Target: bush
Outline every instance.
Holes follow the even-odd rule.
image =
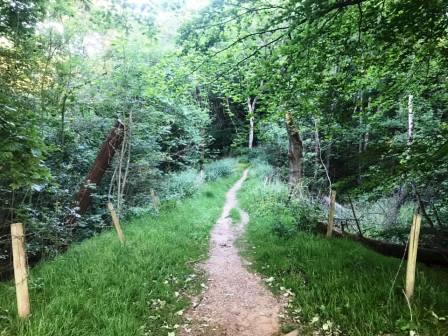
[[[204,166],[205,178],[206,181],[213,181],[219,178],[228,176],[232,174],[236,165],[237,160],[233,158],[225,158],[227,159],[222,159],[208,164]]]
[[[291,201],[291,210],[293,213],[296,220],[297,229],[304,231],[311,231],[315,229],[319,221],[321,210],[318,204],[309,196],[305,197],[297,198]]]
[[[161,192],[161,199],[168,200],[179,199],[193,195],[198,189],[202,182],[198,173],[193,169],[189,169],[184,171],[179,172],[168,175],[165,185]]]
[[[277,173],[277,169],[276,169],[264,161],[252,160],[251,163],[251,168],[252,174],[257,175],[260,179],[264,180],[268,177],[271,181],[272,180],[278,175]]]
[[[272,179],[273,183],[268,183],[264,185],[259,185],[251,191],[253,202],[257,204],[257,215],[264,216],[269,216],[274,213],[277,214],[272,230],[277,236],[285,238],[291,237],[299,231],[311,231],[315,229],[319,220],[319,216],[323,214],[317,201],[311,197],[306,190],[302,190],[297,196],[291,196],[288,190],[288,186],[277,179]],[[275,169],[265,162],[260,162],[253,168],[252,175],[263,178],[275,173]]]

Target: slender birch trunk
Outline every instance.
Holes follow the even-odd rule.
[[[409,95],[408,98],[408,145],[412,145],[414,140],[414,118],[413,99],[413,95]]]
[[[248,148],[251,149],[253,148],[254,132],[254,113],[255,113],[257,97],[251,99],[251,97],[248,97],[247,102],[249,114],[249,124],[250,122],[249,129],[249,137]]]

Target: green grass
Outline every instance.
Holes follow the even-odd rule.
[[[386,334],[401,335],[409,335],[410,330],[418,331],[418,335],[436,336],[441,335],[448,335],[448,322],[436,319],[435,315],[448,319],[448,271],[427,267],[419,264],[415,294],[411,307],[413,316],[411,322],[409,308],[402,292],[404,285],[404,265],[393,288],[390,300],[388,299],[393,280],[400,264],[400,260],[379,255],[355,242],[342,239],[333,239],[329,240],[311,233],[299,232],[289,238],[281,238],[273,233],[273,228],[280,217],[286,214],[273,212],[272,201],[266,200],[266,193],[257,177],[251,175],[239,194],[241,206],[248,211],[251,218],[245,238],[248,245],[245,254],[254,264],[254,269],[268,277],[274,277],[273,292],[281,292],[280,287],[290,289],[295,294],[290,311],[291,317],[301,321],[304,335],[321,328],[326,321],[332,321],[333,327],[337,324],[343,335],[354,335],[365,336]]]
[[[145,216],[123,224],[127,242],[122,248],[114,231],[110,231],[72,247],[64,254],[49,262],[43,262],[30,271],[30,291],[32,316],[24,322],[16,318],[15,293],[12,282],[0,283],[0,336],[22,335],[43,336],[75,336],[93,335],[98,336],[167,335],[182,321],[181,311],[190,303],[184,294],[200,289],[200,280],[193,276],[193,263],[206,256],[208,250],[209,232],[219,215],[224,202],[225,193],[237,177],[232,176],[203,186],[192,198],[166,204],[162,207],[159,217]]]

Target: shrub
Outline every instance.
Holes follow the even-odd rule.
[[[319,215],[321,214],[321,210],[318,204],[309,196],[304,196],[291,200],[290,204],[291,210],[296,220],[297,229],[304,231],[311,231],[315,229],[319,221]]]
[[[271,183],[259,185],[251,191],[253,202],[258,203],[257,211],[257,215],[264,216],[269,216],[275,213],[276,217],[272,229],[275,234],[280,237],[288,238],[294,235],[299,231],[310,231],[314,230],[319,220],[319,216],[323,214],[318,203],[305,189],[295,196],[290,195],[286,184],[279,181],[279,179],[273,179]],[[263,178],[275,173],[275,169],[265,162],[259,162],[253,169],[252,174]]]
[[[221,177],[225,177],[230,175],[233,173],[237,160],[233,158],[227,158],[212,162],[204,166],[205,177],[206,181],[213,181]]]
[[[264,161],[251,161],[251,166],[252,174],[253,174],[259,177],[263,180],[267,179],[268,177],[271,181],[274,177],[276,177],[277,173],[276,169]]]
[[[179,199],[193,195],[198,189],[201,183],[201,180],[198,173],[193,169],[189,169],[184,171],[179,172],[168,175],[166,180],[165,187],[161,191],[161,199],[168,200]]]

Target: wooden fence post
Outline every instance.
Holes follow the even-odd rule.
[[[422,216],[419,214],[414,215],[409,238],[408,249],[408,255],[406,275],[406,287],[405,294],[409,301],[412,297],[414,292],[415,282],[415,278],[417,255],[418,245],[421,222]]]
[[[11,224],[11,230],[12,246],[13,260],[15,284],[16,289],[17,307],[19,317],[23,319],[28,317],[30,313],[30,305],[28,287],[28,281],[25,246],[25,239],[23,225],[22,223]]]
[[[110,211],[113,223],[117,233],[119,239],[124,245],[125,241],[125,237],[121,228],[119,221],[119,219],[115,211],[112,203],[110,202],[109,201],[107,205],[108,207],[109,212]]]
[[[150,191],[153,205],[156,211],[159,211],[160,203],[159,199],[158,198],[155,193],[154,189],[153,190],[152,187]]]
[[[330,197],[329,214],[328,218],[327,231],[326,235],[328,238],[332,236],[332,233],[334,225],[335,206],[336,196],[336,192],[335,190],[331,190]]]

